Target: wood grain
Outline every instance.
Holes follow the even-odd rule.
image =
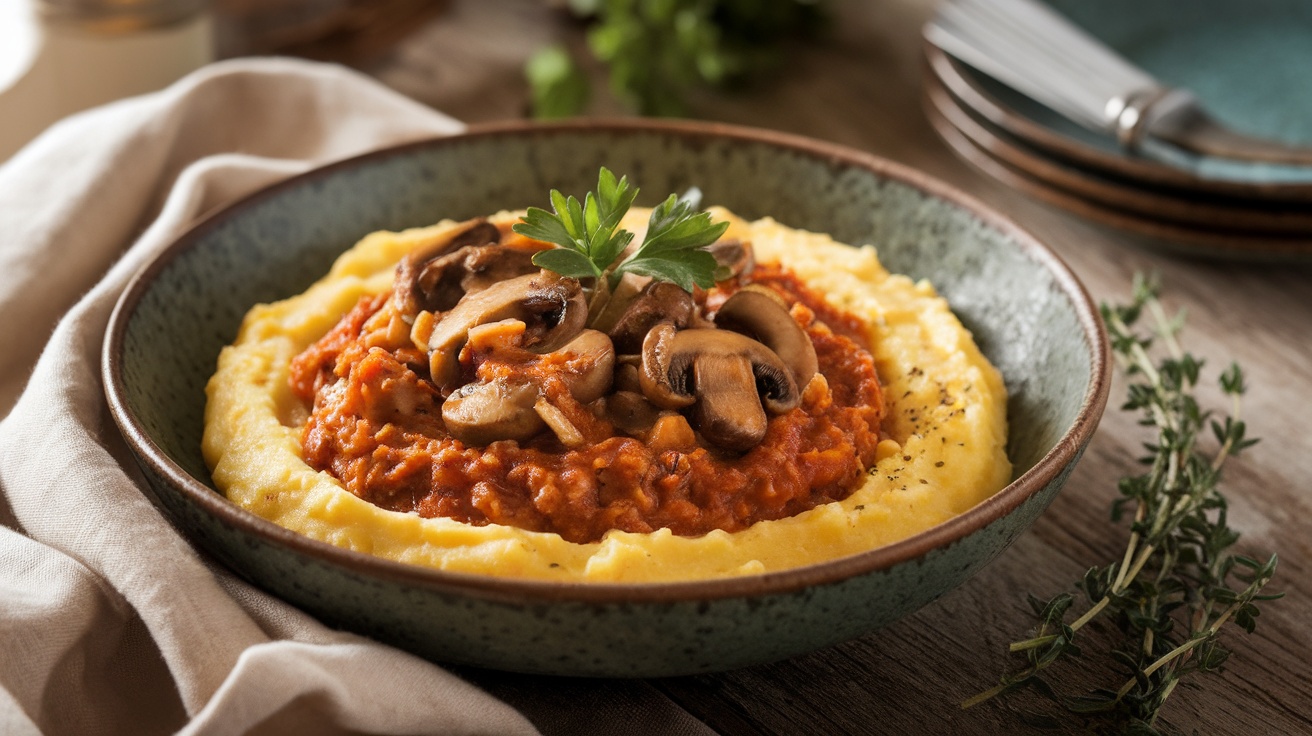
[[[1231,359],[1243,361],[1252,388],[1244,409],[1252,434],[1265,439],[1229,468],[1225,486],[1231,501],[1231,524],[1245,535],[1239,546],[1254,553],[1278,550],[1282,563],[1272,587],[1287,592],[1286,599],[1264,605],[1257,634],[1228,638],[1234,654],[1223,674],[1181,686],[1159,724],[1172,733],[1312,733],[1312,553],[1308,520],[1312,515],[1312,270],[1307,265],[1210,262],[1177,256],[1150,242],[1098,227],[1051,209],[986,179],[955,158],[931,130],[919,103],[922,74],[919,28],[932,12],[931,0],[833,1],[837,20],[823,45],[797,50],[776,79],[745,94],[704,94],[694,99],[697,116],[799,133],[856,147],[923,169],[1008,214],[1050,246],[1071,266],[1097,301],[1123,299],[1135,271],[1158,271],[1165,285],[1167,305],[1189,312],[1188,349],[1207,358],[1213,376]],[[1133,417],[1117,410],[1124,389],[1118,378],[1107,415],[1065,490],[1028,534],[972,580],[916,614],[867,637],[789,661],[719,675],[660,680],[635,690],[631,683],[587,682],[593,698],[667,698],[704,723],[725,734],[997,733],[1030,730],[1018,712],[1024,698],[961,711],[958,702],[994,683],[1004,667],[1006,643],[1023,635],[1029,621],[1025,592],[1048,596],[1067,588],[1089,567],[1119,556],[1127,534],[1107,518],[1117,479],[1132,471],[1145,436]],[[558,39],[581,50],[582,29],[539,1],[487,3],[463,0],[395,46],[387,56],[364,69],[389,85],[458,118],[473,122],[522,116],[527,102],[521,65],[537,46]],[[550,679],[482,673],[476,680],[494,693],[569,699],[580,686]],[[1072,682],[1115,681],[1115,671],[1072,668]],[[603,93],[592,101],[590,115],[623,112]]]

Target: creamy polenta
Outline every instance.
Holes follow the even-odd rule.
[[[612,530],[596,543],[572,543],[557,534],[495,524],[481,526],[383,509],[352,494],[331,474],[313,469],[303,458],[301,435],[309,411],[288,384],[292,359],[331,330],[363,297],[391,290],[397,262],[457,225],[450,222],[402,233],[373,233],[337,260],[329,274],[300,296],[251,309],[234,344],[224,350],[209,386],[203,451],[216,483],[232,501],[269,520],[314,539],[396,561],[461,572],[563,581],[633,582],[699,579],[775,571],[849,555],[903,539],[969,509],[1007,484],[1011,470],[1006,455],[1005,391],[1000,377],[930,284],[885,272],[872,247],[850,248],[822,235],[789,229],[769,219],[746,223],[721,209],[714,213],[732,224],[725,236],[752,243],[758,261],[782,263],[837,307],[862,319],[886,401],[881,438],[863,484],[842,501],[824,504],[787,518],[759,522],[739,532],[714,531],[698,536],[678,536],[666,529],[644,534]],[[639,231],[648,213],[634,211],[625,219],[628,229]],[[497,224],[515,220],[516,213],[501,213],[489,219]]]

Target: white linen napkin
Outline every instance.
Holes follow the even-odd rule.
[[[252,190],[313,166],[392,143],[459,131],[461,124],[340,67],[266,58],[213,64],[159,93],[92,110],[58,124],[0,168],[0,415],[13,407],[0,424],[0,734],[300,733],[523,734],[536,731],[517,711],[429,662],[364,638],[334,631],[198,556],[137,489],[135,469],[105,408],[100,377],[100,349],[111,308],[132,274],[199,216]]]

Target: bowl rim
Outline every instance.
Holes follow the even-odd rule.
[[[946,547],[1004,517],[1037,494],[1075,460],[1092,435],[1105,408],[1110,384],[1108,336],[1088,292],[1061,258],[1009,218],[959,190],[920,171],[853,148],[788,133],[729,124],[696,121],[593,118],[547,123],[513,121],[469,126],[465,132],[402,143],[349,157],[290,177],[260,189],[206,215],[180,235],[134,275],[113,308],[102,349],[102,378],[111,414],[134,454],[182,495],[226,526],[244,530],[271,544],[352,573],[445,593],[511,603],[575,602],[596,604],[669,603],[780,595],[839,582],[921,558],[936,548]],[[128,324],[158,275],[178,257],[229,218],[284,191],[378,159],[477,139],[585,133],[654,134],[704,140],[735,140],[781,148],[843,166],[860,168],[946,201],[1014,240],[1026,256],[1045,267],[1075,310],[1091,359],[1089,382],[1076,418],[1060,439],[1034,466],[989,498],[955,517],[903,540],[852,555],[799,567],[755,575],[668,582],[558,582],[449,571],[397,562],[321,542],[283,528],[231,502],[179,466],[152,439],[129,406],[124,382],[122,353]],[[205,547],[189,538],[194,547]]]

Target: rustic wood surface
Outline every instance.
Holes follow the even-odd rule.
[[[1312,266],[1216,262],[1169,255],[1127,235],[1105,230],[1034,202],[985,178],[955,158],[933,132],[921,108],[920,28],[933,10],[930,0],[834,1],[837,20],[823,44],[797,49],[776,79],[743,94],[699,96],[693,112],[698,117],[790,131],[862,149],[925,170],[1005,212],[1049,245],[1070,265],[1096,300],[1124,299],[1135,270],[1161,273],[1168,307],[1189,311],[1185,347],[1207,358],[1213,374],[1232,359],[1243,361],[1251,388],[1244,410],[1251,433],[1264,441],[1227,468],[1232,526],[1242,532],[1241,548],[1254,553],[1277,550],[1282,561],[1272,588],[1288,593],[1285,599],[1264,605],[1256,635],[1231,634],[1232,657],[1222,676],[1198,678],[1177,690],[1158,725],[1171,733],[1312,733],[1312,561],[1307,522],[1312,510]],[[1024,635],[1029,619],[1025,592],[1048,596],[1065,589],[1089,567],[1119,557],[1127,533],[1107,518],[1117,479],[1133,471],[1145,435],[1132,417],[1118,410],[1124,384],[1117,378],[1107,414],[1082,462],[1051,509],[1011,549],[960,588],[889,628],[845,644],[785,662],[718,675],[643,682],[584,681],[470,672],[471,679],[523,708],[548,733],[586,732],[586,707],[630,709],[635,733],[694,733],[702,724],[725,734],[952,733],[1027,732],[1022,700],[959,710],[959,701],[993,684],[1004,666],[1006,643]],[[522,63],[539,45],[558,39],[582,50],[582,29],[542,0],[456,1],[386,52],[359,67],[400,91],[470,123],[522,117],[527,107]],[[590,105],[589,115],[613,115],[623,111],[603,94]],[[1082,665],[1066,668],[1082,683]]]

